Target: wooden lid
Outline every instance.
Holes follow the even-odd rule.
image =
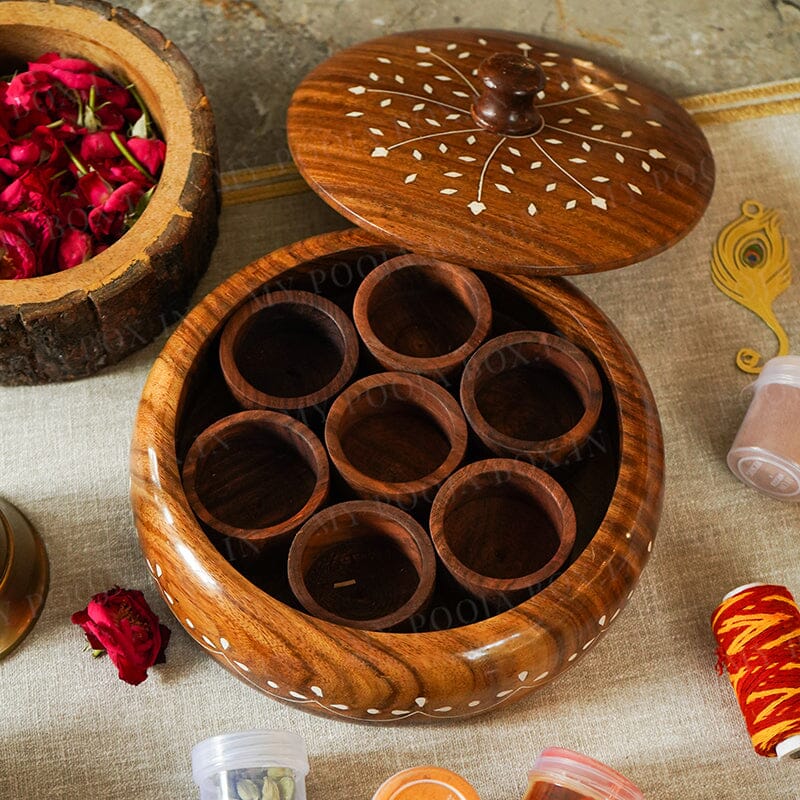
[[[507,32],[451,29],[410,32],[376,39],[339,52],[312,72],[296,90],[288,114],[288,135],[293,157],[306,180],[331,206],[363,228],[424,255],[492,271],[550,275],[601,271],[640,261],[673,245],[696,224],[709,202],[714,182],[714,162],[705,137],[690,117],[673,99],[582,58],[570,46]]]

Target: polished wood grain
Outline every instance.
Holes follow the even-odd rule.
[[[294,94],[288,113],[288,139],[296,165],[313,189],[335,209],[361,227],[423,255],[494,272],[538,275],[595,272],[640,261],[673,245],[696,224],[708,204],[714,186],[714,162],[704,135],[685,110],[667,96],[591,61],[592,56],[565,44],[517,33],[459,29],[405,32],[361,43],[335,54],[306,77]],[[526,128],[525,114],[517,107],[499,115],[498,132],[487,129],[487,111],[505,106],[514,81],[545,124],[535,133],[502,133],[512,117]],[[535,84],[535,63],[548,78],[542,94],[530,96]],[[515,54],[516,69],[497,64],[497,54]],[[484,88],[494,93],[487,103]],[[532,64],[518,63],[521,54]]]
[[[571,502],[559,484],[544,471],[524,462],[512,459],[487,459],[464,466],[447,480],[435,497],[430,518],[430,531],[436,550],[448,571],[472,595],[494,601],[517,602],[534,594],[566,561],[575,543],[576,535],[576,518]]]
[[[420,374],[435,380],[447,380],[462,369],[464,363],[486,337],[491,325],[491,302],[483,284],[474,272],[463,267],[411,254],[397,257],[382,264],[366,276],[355,295],[353,317],[360,335],[370,352],[384,368]]]
[[[326,501],[329,488],[329,469],[327,456],[321,442],[304,424],[286,415],[266,410],[239,412],[219,420],[201,433],[191,447],[184,462],[182,473],[183,486],[189,503],[199,518],[218,533],[246,541],[257,548],[287,538],[304,524]]]
[[[209,367],[221,328],[246,296],[270,289],[316,288],[342,303],[350,302],[359,280],[382,262],[401,253],[397,248],[356,229],[308,239],[273,252],[237,273],[200,302],[169,340],[154,365],[143,392],[133,436],[131,499],[143,554],[163,597],[189,635],[238,678],[274,698],[308,711],[337,718],[378,723],[448,719],[483,713],[526,696],[574,665],[605,635],[631,595],[651,551],[660,515],[663,487],[663,443],[654,399],[635,356],[609,320],[587,298],[565,280],[513,276],[484,278],[495,306],[496,333],[506,332],[518,317],[524,328],[557,329],[593,358],[606,385],[603,437],[594,456],[557,471],[575,506],[580,535],[567,569],[542,591],[513,608],[486,619],[462,598],[435,600],[424,632],[400,634],[358,630],[311,617],[269,594],[256,574],[246,579],[211,542],[192,511],[182,487],[177,447],[193,412],[207,413],[196,400],[225,381]],[[448,627],[447,613],[466,620],[457,627]],[[352,286],[342,287],[344,272],[350,273]],[[601,504],[588,502],[596,495],[604,498]]]
[[[577,454],[596,426],[602,406],[602,386],[597,371],[585,354],[566,339],[545,332],[517,331],[490,340],[477,351],[465,368],[460,385],[461,405],[472,429],[489,449],[498,455],[524,459],[537,464],[552,467]]]
[[[128,233],[104,252],[71,270],[31,279],[0,281],[0,384],[29,384],[73,379],[89,375],[142,347],[179,319],[198,280],[207,267],[216,239],[220,197],[217,150],[212,111],[197,76],[175,44],[126,10],[95,0],[56,0],[48,2],[0,2],[0,57],[7,64],[33,60],[49,50],[89,59],[124,84],[133,82],[167,141],[167,154],[159,184],[144,214]]]
[[[221,367],[229,388],[236,399],[245,408],[307,413],[316,406],[323,406],[340,392],[352,377],[358,361],[359,341],[353,324],[339,307],[323,297],[309,292],[286,291],[270,293],[254,298],[243,306],[226,325],[221,338],[219,350]]]
[[[307,611],[318,618],[350,627],[373,631],[397,629],[421,611],[431,600],[436,572],[436,559],[429,535],[411,516],[395,507],[375,501],[350,501],[326,508],[308,521],[293,540],[288,557],[288,577],[293,592]]]
[[[467,425],[458,403],[441,386],[426,378],[408,373],[388,372],[365,377],[346,389],[332,405],[325,424],[325,441],[331,460],[346,483],[361,497],[383,500],[409,508],[431,502],[438,487],[460,464],[466,451]]]
[[[49,587],[49,563],[44,544],[40,536],[20,510],[0,497],[0,610],[0,660],[16,648],[36,623],[43,609]]]

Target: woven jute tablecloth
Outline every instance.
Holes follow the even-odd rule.
[[[0,389],[0,493],[22,508],[46,539],[52,570],[51,590],[43,616],[24,644],[0,665],[0,799],[163,800],[195,797],[189,760],[192,744],[215,733],[261,727],[295,729],[307,739],[312,769],[308,784],[311,800],[367,799],[388,774],[414,764],[435,763],[464,774],[487,800],[520,799],[534,756],[547,745],[570,747],[599,759],[628,775],[651,800],[797,800],[800,796],[800,763],[762,759],[753,753],[728,680],[717,676],[709,616],[726,590],[754,579],[785,584],[800,596],[800,506],[774,501],[744,487],[728,471],[723,460],[746,408],[739,392],[750,380],[733,365],[736,351],[745,344],[771,356],[776,342],[765,326],[714,288],[709,275],[710,250],[721,227],[738,215],[741,203],[748,198],[780,210],[796,267],[800,263],[800,87],[799,81],[685,101],[705,129],[717,160],[718,184],[711,206],[696,230],[672,250],[637,266],[576,281],[616,323],[637,354],[655,392],[665,433],[667,479],[664,511],[655,549],[634,597],[603,642],[570,671],[532,697],[471,721],[408,727],[367,727],[317,718],[276,703],[245,686],[210,659],[177,625],[152,585],[138,547],[128,503],[128,448],[135,411],[144,380],[164,339],[97,377],[67,385]],[[273,167],[227,176],[221,239],[196,299],[253,259],[287,242],[346,225],[305,187],[291,167]],[[117,680],[112,665],[82,652],[84,638],[68,619],[91,595],[117,584],[140,588],[173,631],[167,662],[136,689]],[[776,312],[800,350],[800,285],[795,284],[777,300]]]

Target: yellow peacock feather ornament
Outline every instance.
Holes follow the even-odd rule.
[[[789,353],[789,337],[773,312],[772,305],[778,296],[791,285],[791,273],[787,242],[779,228],[779,217],[777,211],[764,208],[759,202],[748,200],[741,205],[742,215],[721,230],[713,249],[711,270],[713,282],[720,291],[761,318],[777,337],[779,346],[777,356],[783,356]],[[736,357],[736,364],[742,371],[752,374],[760,374],[764,361],[760,353],[750,348],[741,348]]]

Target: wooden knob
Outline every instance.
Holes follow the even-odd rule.
[[[481,94],[474,102],[471,109],[472,117],[478,125],[495,133],[513,136],[523,136],[538,133],[544,122],[534,103],[536,95],[545,86],[545,75],[540,66],[521,54],[507,53],[497,53],[484,60],[478,70],[478,77],[482,87]]]

